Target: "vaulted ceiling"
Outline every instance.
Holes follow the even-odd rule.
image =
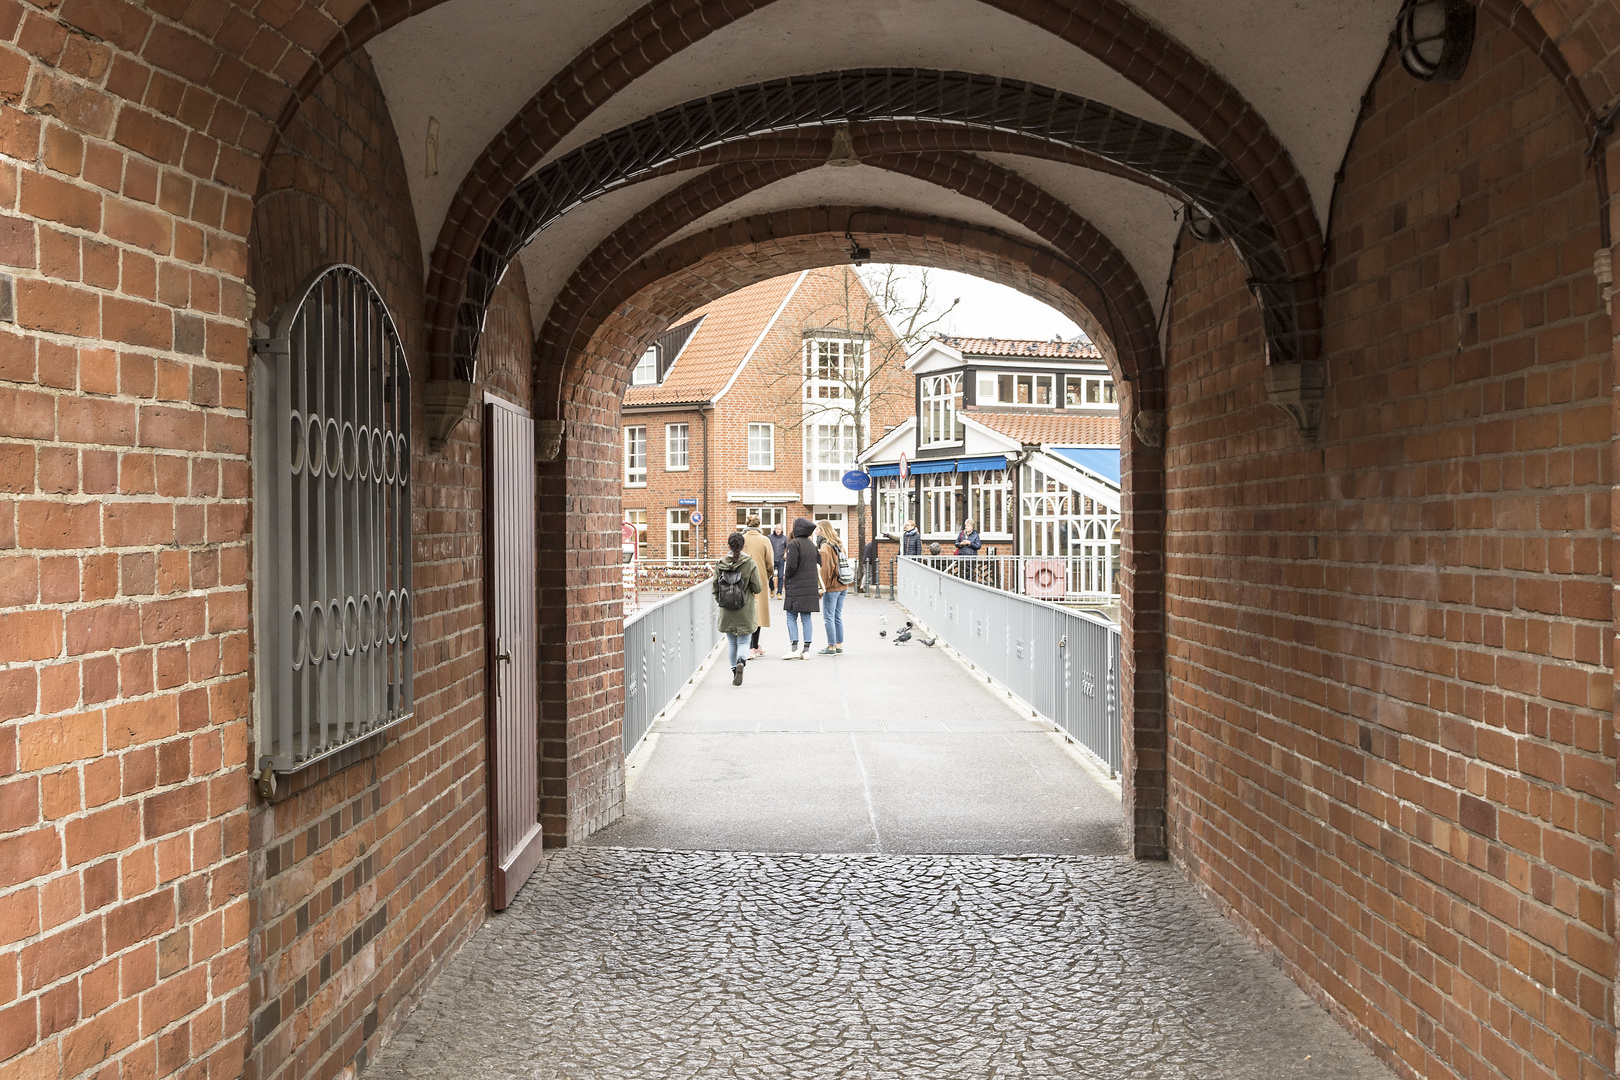
[[[1048,0],[653,0],[447,0],[386,30],[367,43],[404,150],[429,276],[430,305],[464,306],[468,268],[521,249],[538,328],[585,263],[604,264],[603,242],[638,244],[641,256],[728,222],[809,205],[869,206],[978,226],[1062,255],[1076,217],[1100,234],[1134,274],[1136,295],[1157,315],[1185,202],[1226,199],[1228,236],[1249,228],[1245,257],[1283,279],[1314,268],[1338,170],[1364,93],[1384,53],[1400,0],[1090,0],[1082,5]],[[577,184],[558,207],[500,218],[527,191],[579,175],[593,147],[645,148],[649,117],[685,117],[749,84],[863,69],[899,69],[984,76],[982,82],[1032,87],[1021,100],[1098,106],[1129,122],[1098,128],[1095,109],[1069,124],[1031,128],[1025,117],[974,115],[975,101],[964,98],[959,115],[906,101],[875,101],[870,89],[822,114],[750,118],[746,102],[705,141],[648,149],[630,182]],[[847,169],[826,164],[830,124],[848,121],[861,164]],[[502,227],[517,228],[528,243],[490,243]],[[429,161],[429,125],[437,130],[436,164]],[[1284,312],[1275,333],[1301,329]],[[1223,184],[1240,187],[1242,198],[1218,196]],[[1277,295],[1274,307],[1303,302]]]

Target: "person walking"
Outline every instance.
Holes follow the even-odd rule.
[[[790,648],[782,659],[807,659],[812,642],[813,632],[812,615],[820,611],[820,559],[811,535],[816,532],[814,523],[803,517],[794,521],[791,539],[785,545],[781,582]]]
[[[874,592],[878,586],[878,549],[876,536],[866,543],[862,551],[861,564],[861,583],[858,591],[865,593]]]
[[[779,584],[774,573],[775,561],[774,550],[769,540],[760,531],[760,517],[751,514],[747,519],[743,550],[756,564],[761,581],[769,584],[769,589],[753,597],[756,617],[756,627],[752,633],[750,658],[762,658],[764,654],[760,639],[761,629],[771,625],[770,608],[770,597]]]
[[[716,563],[712,583],[712,591],[719,609],[719,630],[728,636],[730,665],[732,669],[734,685],[742,685],[750,636],[758,629],[755,613],[755,598],[764,588],[755,560],[743,552],[745,541],[743,533],[732,532],[727,539],[729,553]]]
[[[785,547],[787,542],[782,523],[777,523],[774,527],[769,539],[772,546],[775,570],[775,576],[773,584],[774,596],[780,599],[783,595],[783,578],[785,567]]]
[[[920,556],[922,552],[922,540],[914,520],[906,520],[901,538],[901,555],[906,556]]]
[[[970,578],[973,565],[972,559],[976,558],[982,545],[979,532],[973,519],[969,518],[965,520],[955,542],[955,552],[959,559],[958,566],[958,575],[965,579]]]
[[[843,557],[843,547],[829,522],[823,521],[816,526],[820,537],[820,581],[823,592],[821,598],[822,612],[828,645],[819,651],[821,655],[837,655],[842,653],[843,633],[842,611],[848,588],[840,576],[840,563]]]

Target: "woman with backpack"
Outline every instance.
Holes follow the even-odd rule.
[[[807,659],[812,642],[812,615],[820,611],[820,558],[811,537],[815,530],[814,522],[799,517],[793,524],[792,537],[784,547],[784,568],[781,578],[790,648],[782,659]]]
[[[848,585],[844,578],[844,569],[848,564],[836,532],[826,520],[817,524],[820,541],[820,580],[823,591],[821,599],[823,617],[827,638],[827,646],[820,650],[820,655],[837,655],[842,653],[843,632],[842,613]]]
[[[719,630],[728,636],[730,661],[734,685],[741,685],[751,636],[758,627],[754,597],[764,589],[755,560],[743,552],[745,538],[741,532],[732,532],[727,539],[729,553],[716,563],[712,584],[712,591],[719,609]]]

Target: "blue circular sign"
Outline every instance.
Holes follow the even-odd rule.
[[[841,483],[848,489],[854,491],[864,490],[870,486],[870,478],[865,472],[854,470],[844,473]]]

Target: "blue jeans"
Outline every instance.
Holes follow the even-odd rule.
[[[745,663],[749,650],[752,633],[727,634],[729,645],[729,668],[734,668],[741,663]]]
[[[828,591],[820,598],[828,645],[841,645],[843,641],[843,625],[842,616],[846,591]]]
[[[786,612],[788,635],[791,643],[797,644],[801,639],[806,645],[810,644],[813,638],[813,612]]]
[[[785,558],[775,560],[775,586],[774,591],[779,592],[783,591],[783,584],[785,573]]]

